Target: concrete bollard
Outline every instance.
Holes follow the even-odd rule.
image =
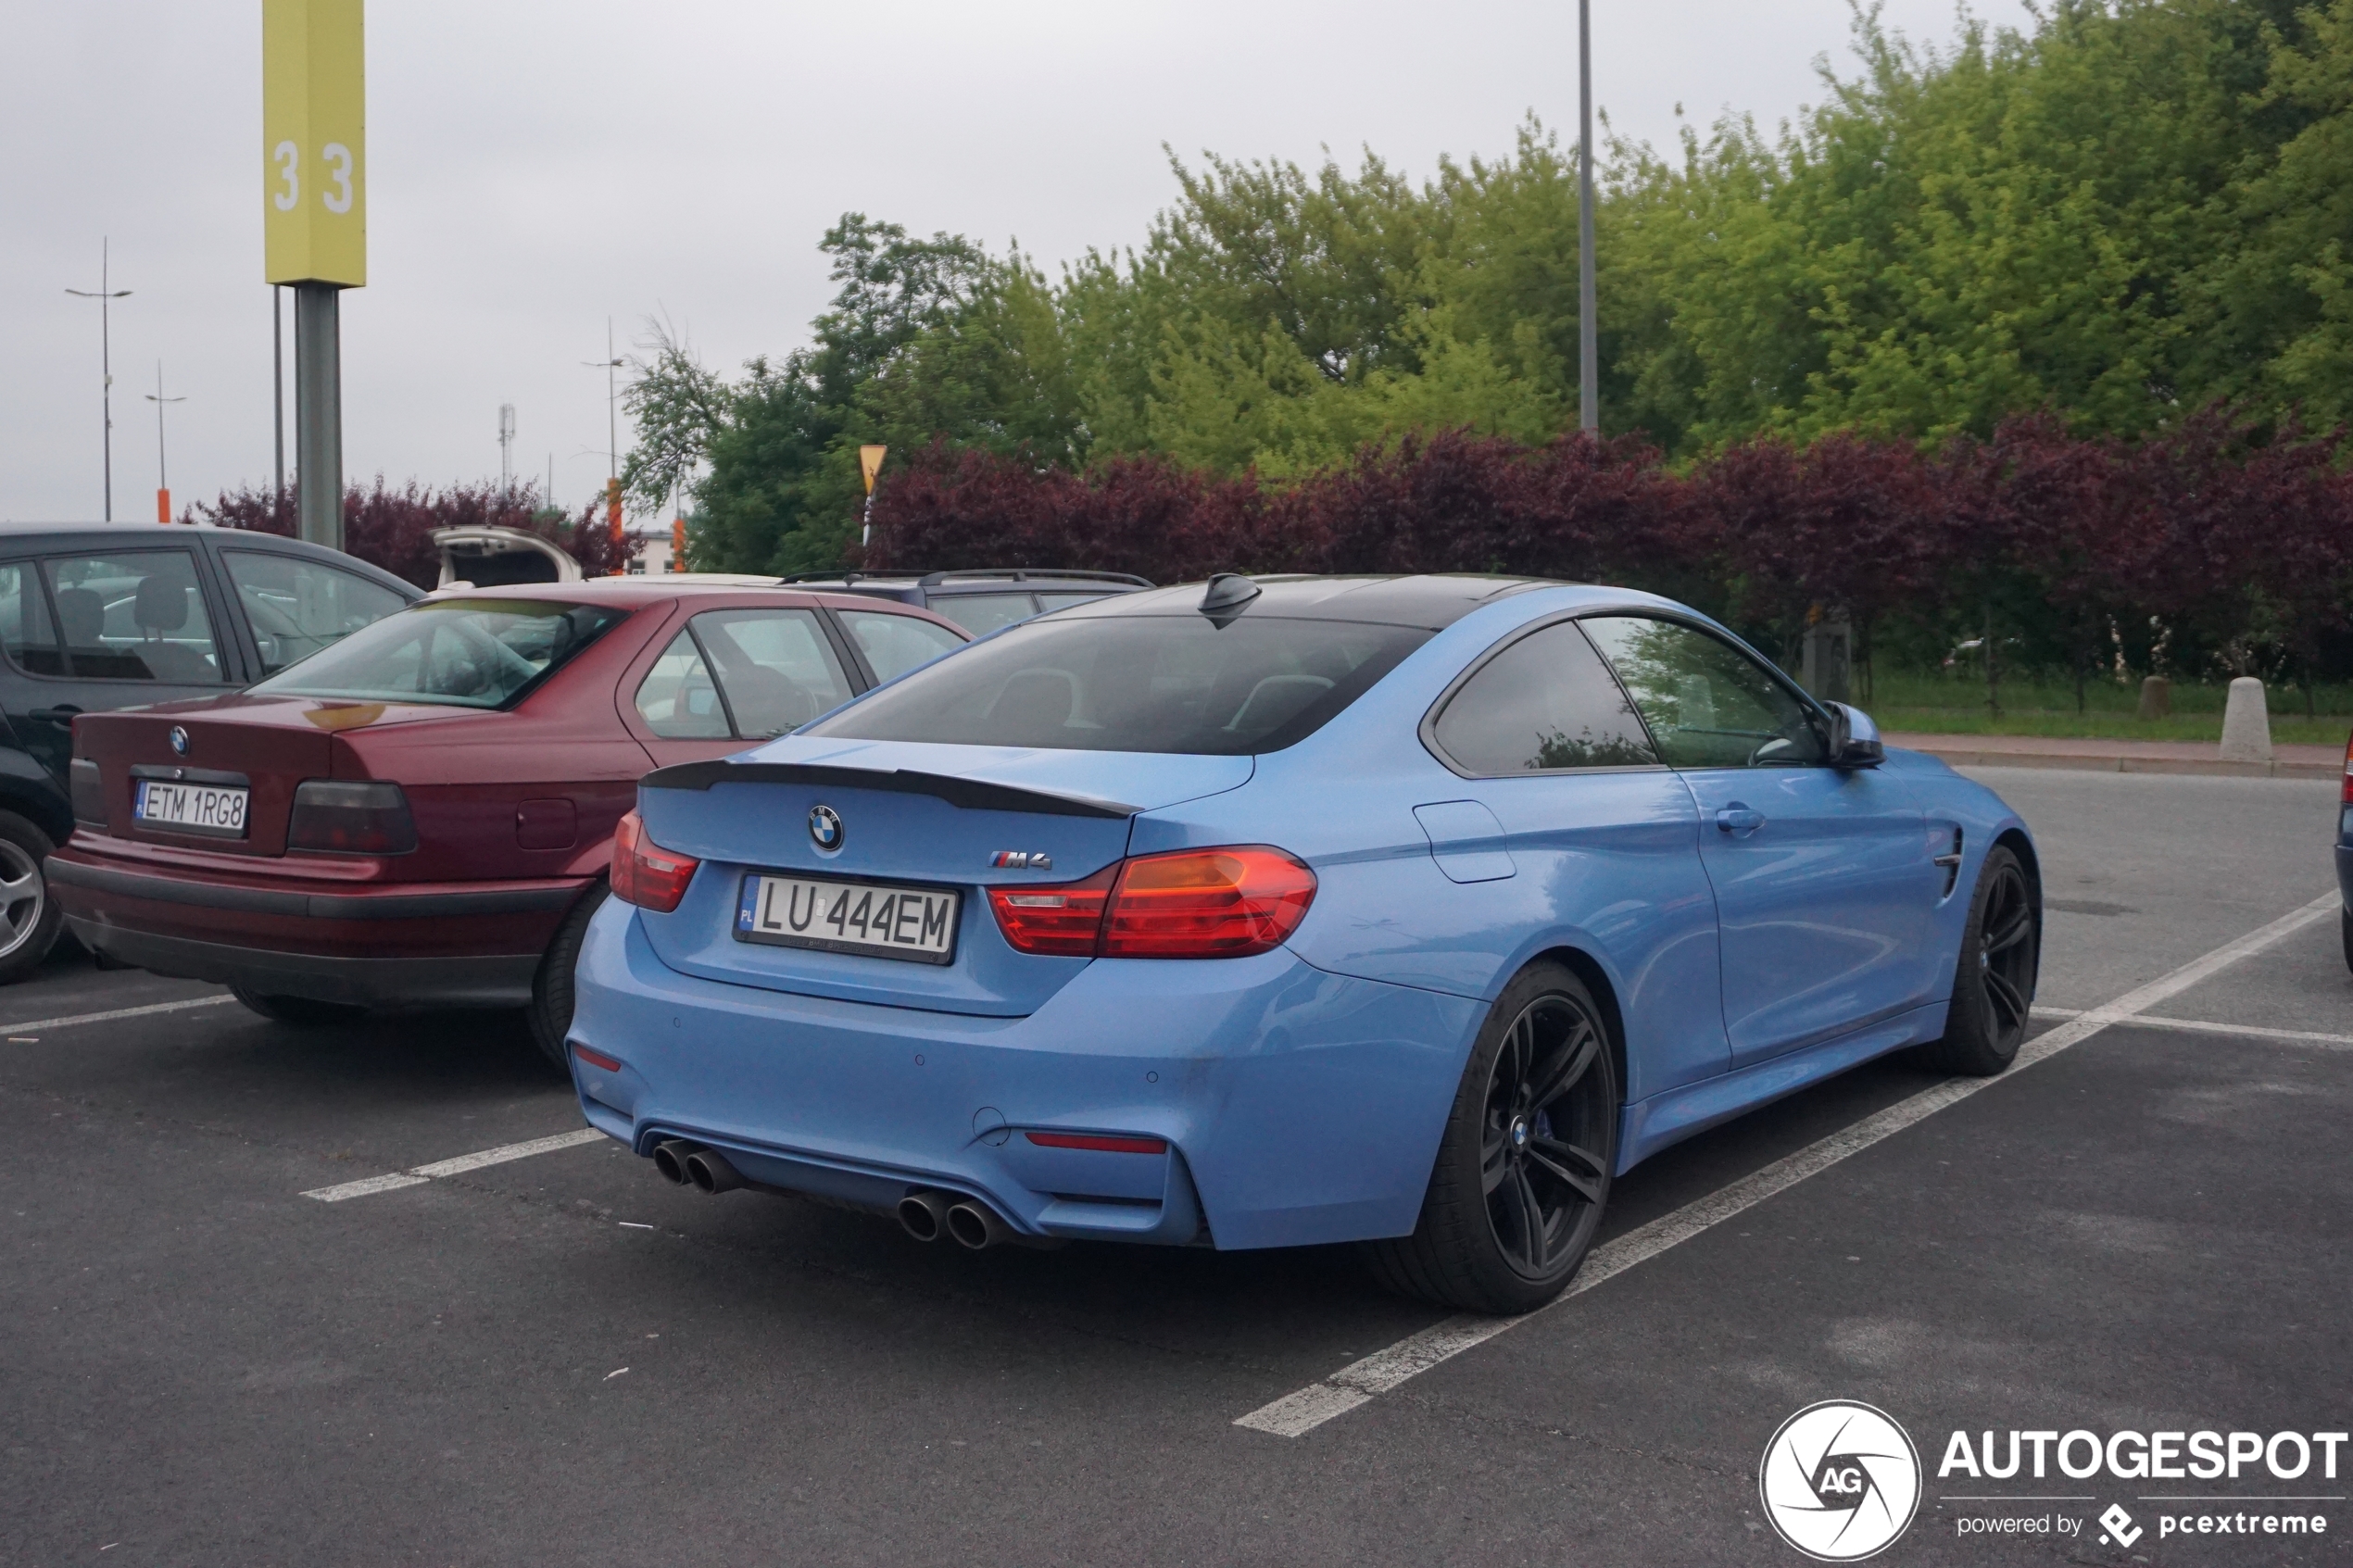
[[[2254,677],[2238,677],[2230,683],[2221,746],[2221,757],[2224,761],[2270,763],[2273,759],[2263,682]]]
[[[2152,675],[2145,678],[2141,685],[2137,713],[2138,718],[2143,721],[2159,720],[2171,716],[2171,683],[2168,677]]]

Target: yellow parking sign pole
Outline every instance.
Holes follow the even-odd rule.
[[[362,0],[262,0],[265,273],[268,283],[293,285],[296,297],[297,519],[301,537],[338,549],[343,544],[338,291],[366,284],[364,37]]]

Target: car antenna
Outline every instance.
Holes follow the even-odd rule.
[[[1238,573],[1216,573],[1209,579],[1198,609],[1221,628],[1240,613],[1241,609],[1262,594],[1262,588],[1248,577]]]

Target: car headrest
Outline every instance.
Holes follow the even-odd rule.
[[[104,621],[104,600],[95,590],[79,587],[59,588],[56,594],[56,605],[65,642],[69,646],[91,648],[100,645]]]
[[[178,630],[186,623],[188,613],[187,584],[160,574],[142,578],[136,591],[133,610],[134,621],[144,630],[169,632]]]

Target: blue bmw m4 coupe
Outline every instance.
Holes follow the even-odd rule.
[[[1998,1073],[2021,1045],[2039,964],[2041,895],[2033,840],[2000,798],[1927,757],[1884,749],[1862,712],[1814,700],[1737,637],[1680,604],[1628,590],[1491,577],[1251,579],[1230,576],[1066,608],[971,645],[752,752],[650,773],[616,844],[611,898],[593,922],[576,970],[571,1061],[585,1117],[678,1182],[802,1193],[898,1215],[911,1234],[975,1246],[1087,1239],[1241,1248],[1359,1241],[1393,1287],[1475,1311],[1529,1311],[1563,1288],[1592,1243],[1615,1177],[1670,1143],[1872,1058],[1908,1047],[1950,1073]]]

